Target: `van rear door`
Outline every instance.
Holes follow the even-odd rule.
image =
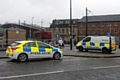
[[[111,37],[111,46],[113,51],[116,50],[116,49],[117,45],[116,47],[116,42],[114,37]]]

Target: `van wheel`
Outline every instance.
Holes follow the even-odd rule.
[[[59,53],[55,53],[53,56],[53,59],[58,60],[59,60],[61,56],[60,55]]]
[[[103,48],[102,51],[104,53],[109,53],[109,49],[105,48]]]
[[[25,54],[23,53],[18,56],[18,61],[23,62],[27,61],[28,60],[28,56]]]
[[[82,52],[83,52],[83,47],[79,47],[79,51]]]

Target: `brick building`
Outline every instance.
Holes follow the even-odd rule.
[[[87,31],[88,35],[92,36],[95,35],[100,35],[105,36],[110,33],[111,35],[116,37],[117,42],[119,42],[120,34],[120,15],[102,15],[98,16],[88,16],[88,26]],[[86,33],[86,16],[84,16],[81,20],[80,18],[78,30],[79,40],[84,37],[85,37]]]

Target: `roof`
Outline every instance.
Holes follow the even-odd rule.
[[[120,14],[116,14],[118,15],[105,15],[93,16],[88,16],[88,22],[102,22],[115,21],[120,21]],[[86,16],[85,16],[81,19],[80,20],[79,22],[86,22]]]
[[[12,27],[17,28],[15,27],[22,28],[22,27],[25,28],[31,28],[37,30],[42,30],[39,26],[35,25],[31,26],[33,25],[25,24],[26,25],[22,24],[19,24],[21,25],[14,23],[8,23],[4,24],[0,27],[5,29],[6,28],[11,28]],[[9,26],[10,27],[8,27],[8,26]]]
[[[89,37],[110,37],[108,36],[86,36]],[[113,37],[115,36],[110,36]]]

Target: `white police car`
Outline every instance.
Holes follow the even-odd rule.
[[[63,56],[62,51],[58,48],[56,48],[50,45],[40,41],[16,41],[9,46],[8,47],[6,51],[6,56],[12,59],[14,59],[18,60],[22,62],[29,60],[27,59],[38,58],[52,58],[56,60],[58,60]]]

